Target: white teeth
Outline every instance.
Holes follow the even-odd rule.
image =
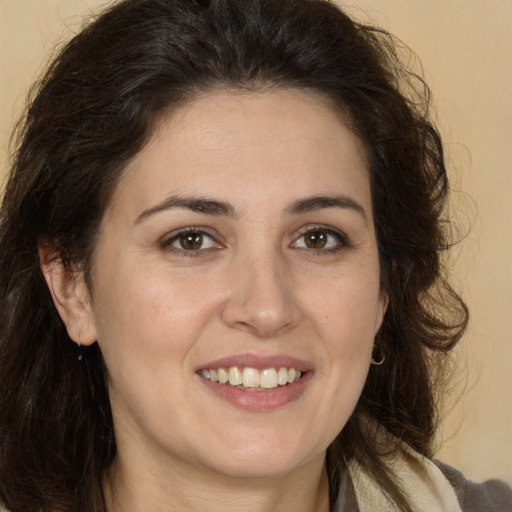
[[[234,386],[242,384],[242,374],[237,367],[230,367],[229,370],[229,384],[233,386]]]
[[[260,376],[259,371],[253,368],[247,367],[243,369],[243,386],[249,388],[256,388],[260,386]]]
[[[219,368],[217,372],[218,374],[219,383],[224,384],[226,384],[229,380],[229,376],[225,369],[221,368]]]
[[[278,373],[277,372],[278,378],[278,384],[280,385],[284,385],[288,383],[288,369],[283,367],[280,367]]]
[[[278,385],[278,376],[276,370],[273,368],[269,368],[263,370],[260,375],[260,387],[267,389],[276,388]]]
[[[231,368],[204,369],[200,371],[200,375],[204,378],[213,382],[223,384],[228,384],[232,386],[236,386],[242,389],[257,390],[272,389],[296,382],[301,378],[302,372],[294,368],[279,367],[279,369],[273,368],[267,368],[260,371],[254,368],[248,367],[241,369],[237,367],[229,367]]]

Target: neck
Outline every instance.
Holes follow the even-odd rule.
[[[190,512],[197,512],[207,510],[211,512],[229,512],[243,510],[247,512],[282,512],[292,510],[296,512],[329,512],[329,496],[328,481],[323,458],[308,463],[287,475],[253,479],[234,478],[191,467],[180,466],[179,470],[164,471],[125,464],[119,456],[114,463],[105,487],[105,492],[108,512],[140,512],[148,510],[155,512],[167,512],[171,510],[186,510]]]

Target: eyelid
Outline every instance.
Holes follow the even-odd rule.
[[[310,224],[300,228],[294,236],[290,245],[291,247],[320,254],[332,254],[350,246],[348,236],[342,231],[329,225],[319,224]],[[305,247],[297,247],[297,242],[306,235],[315,231],[322,231],[336,238],[339,243],[334,247],[330,247],[321,249],[317,249]]]
[[[202,253],[208,253],[209,251],[224,248],[225,244],[218,239],[222,238],[217,234],[213,234],[211,229],[201,226],[187,226],[172,231],[163,236],[160,240],[159,244],[162,249],[169,252],[184,256],[198,256]],[[203,249],[189,250],[181,249],[172,245],[179,237],[190,233],[196,233],[208,238],[214,242],[215,246]]]

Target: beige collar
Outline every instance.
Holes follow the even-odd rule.
[[[404,448],[399,456],[393,459],[391,465],[400,484],[413,510],[420,512],[428,511],[443,512],[461,512],[455,492],[448,481],[434,463],[408,448]],[[351,462],[349,468],[360,512],[398,512],[397,507],[388,498],[383,490],[355,463]]]

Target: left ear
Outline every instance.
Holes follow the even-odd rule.
[[[383,320],[389,304],[389,297],[387,293],[381,290],[379,295],[378,312],[377,310],[375,329],[375,335],[377,334],[383,322]]]
[[[83,271],[74,272],[66,268],[59,255],[53,248],[39,246],[39,255],[41,270],[44,276],[55,306],[67,329],[69,337],[75,342],[81,345],[92,345],[97,339],[96,330],[92,312],[90,299],[84,277]]]

